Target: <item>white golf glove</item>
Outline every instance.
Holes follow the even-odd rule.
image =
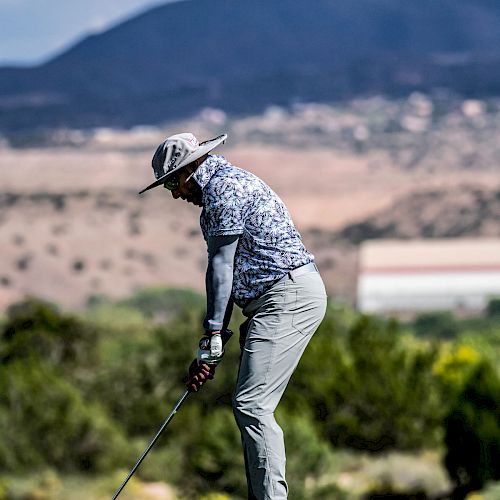
[[[221,360],[224,354],[222,337],[220,332],[211,332],[202,337],[199,342],[199,348],[197,354],[197,358],[198,364],[206,363],[210,365],[217,365]]]

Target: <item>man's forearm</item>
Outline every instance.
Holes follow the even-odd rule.
[[[231,295],[233,280],[233,274],[234,258],[238,242],[238,235],[233,235],[229,236],[225,236],[209,238],[208,245],[209,257],[206,278],[207,306],[207,312],[202,326],[207,330],[212,331],[219,331],[229,322],[229,318],[232,307]]]

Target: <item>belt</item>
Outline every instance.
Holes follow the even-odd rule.
[[[278,282],[280,282],[289,279],[293,281],[298,277],[302,275],[314,272],[318,272],[318,268],[314,262],[309,263],[287,272]]]

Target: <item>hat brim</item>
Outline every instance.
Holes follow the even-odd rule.
[[[223,134],[215,138],[202,142],[196,150],[192,154],[187,157],[181,162],[172,170],[149,185],[145,188],[141,190],[138,194],[141,194],[151,189],[164,184],[166,180],[170,177],[176,172],[185,166],[201,157],[217,147],[227,139],[227,134]]]

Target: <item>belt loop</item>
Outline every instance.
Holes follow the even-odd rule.
[[[290,279],[291,279],[293,283],[295,283],[294,276],[293,278],[293,274],[290,270],[290,272],[288,272],[288,275]]]

